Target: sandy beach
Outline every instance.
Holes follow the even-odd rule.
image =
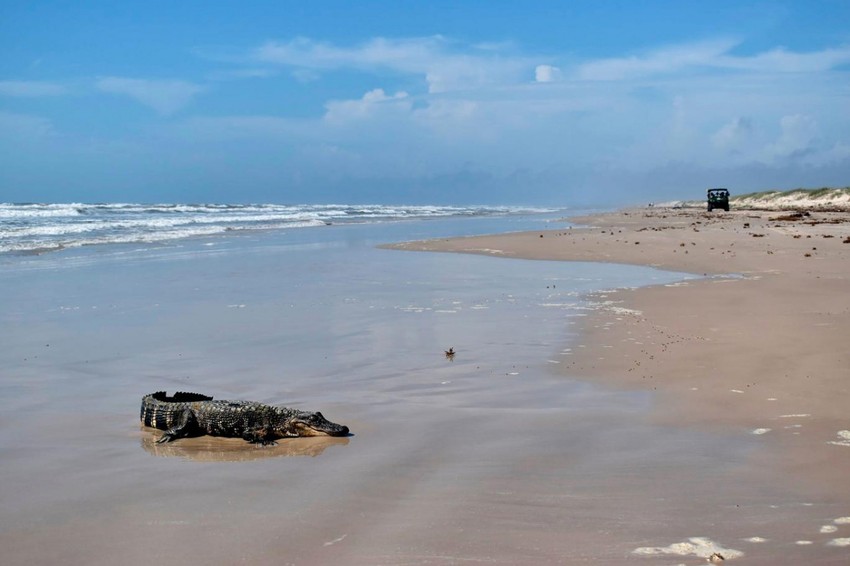
[[[120,247],[6,261],[0,280],[3,292],[0,400],[0,540],[5,564],[454,564],[705,564],[713,553],[740,564],[844,564],[850,552],[850,497],[844,472],[850,462],[847,373],[849,224],[827,212],[794,221],[771,220],[776,213],[713,213],[655,209],[606,214],[564,222],[504,220],[475,227],[502,235],[436,238],[474,221],[352,226],[197,241],[139,251]],[[234,439],[196,438],[158,446],[159,432],[138,425],[140,396],[158,390],[193,390],[221,398],[248,399],[312,410],[351,428],[350,438],[297,439],[260,449]],[[379,246],[405,240],[395,248],[469,253],[412,253]]]
[[[405,244],[406,249],[476,253],[543,260],[596,261],[637,264],[704,275],[703,280],[594,294],[595,309],[579,323],[580,343],[570,353],[570,361],[560,367],[565,375],[578,376],[614,387],[653,391],[652,421],[661,424],[758,438],[761,445],[751,453],[744,467],[803,497],[836,505],[836,509],[850,509],[847,471],[850,467],[850,350],[846,347],[850,331],[850,215],[844,212],[733,211],[708,213],[695,209],[644,208],[570,219],[576,226],[567,229]],[[805,520],[788,513],[785,526],[746,563],[767,563],[766,555],[781,562],[784,553],[776,548],[792,542],[803,548],[824,536],[805,536]],[[723,500],[728,486],[718,482],[713,493],[693,498],[694,513],[704,512]],[[839,536],[826,513],[823,527],[807,529],[834,537],[826,545],[848,545],[847,528]],[[849,557],[824,556],[813,550],[799,556],[800,563],[838,564]],[[718,464],[729,457],[722,449],[710,456]],[[752,525],[766,520],[751,518]]]

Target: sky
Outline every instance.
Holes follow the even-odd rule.
[[[0,2],[0,202],[205,202],[590,205],[603,206],[702,198],[707,187],[727,186],[733,194],[771,189],[850,185],[850,2],[845,0],[769,1],[500,1],[194,1],[4,1]]]

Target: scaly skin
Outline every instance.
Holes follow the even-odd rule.
[[[165,431],[158,443],[168,442],[180,438],[206,434],[214,436],[242,438],[251,443],[273,444],[276,438],[311,436],[346,436],[349,432],[348,427],[328,421],[318,412],[313,413],[248,401],[217,401],[210,397],[194,393],[178,392],[170,398],[164,391],[146,395],[142,400],[140,419],[144,425]]]

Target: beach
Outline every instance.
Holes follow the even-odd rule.
[[[5,564],[568,564],[705,564],[713,553],[740,564],[842,564],[850,554],[848,375],[850,225],[842,214],[821,212],[792,220],[772,220],[783,214],[651,208],[570,219],[441,220],[369,226],[336,226],[182,241],[172,246],[109,246],[6,260],[0,278],[3,295],[0,400],[0,540]],[[247,399],[319,411],[352,430],[351,437],[288,439],[271,448],[206,437],[156,445],[159,433],[138,424],[141,395],[160,390],[200,392],[222,398]]]
[[[581,339],[568,364],[562,366],[565,375],[582,377],[614,387],[653,391],[652,423],[757,437],[763,445],[751,455],[745,466],[764,475],[765,485],[770,482],[838,511],[850,503],[846,472],[850,465],[848,405],[850,398],[850,357],[846,345],[850,330],[847,296],[850,289],[850,218],[846,212],[736,211],[729,213],[650,207],[571,219],[577,226],[564,230],[470,238],[403,245],[411,249],[473,253],[551,260],[631,263],[705,275],[702,280],[595,294],[596,309],[577,325]],[[772,541],[747,561],[778,560],[793,547],[817,547],[817,541],[804,535],[806,519],[775,504],[775,511],[742,521],[764,525],[772,513],[777,523],[760,531]],[[725,500],[728,486],[718,481],[713,495],[692,500],[701,514]],[[800,563],[839,563],[847,557],[820,556],[813,550],[799,555]],[[811,525],[808,531],[831,535],[838,532],[825,512],[822,526]],[[728,502],[728,522],[740,521],[743,504]],[[730,456],[721,450],[711,456],[719,464]],[[847,545],[846,537],[824,541],[829,545]]]

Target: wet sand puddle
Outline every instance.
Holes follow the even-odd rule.
[[[348,446],[350,438],[326,437],[294,438],[278,440],[276,445],[259,446],[250,444],[241,439],[219,438],[207,436],[181,439],[173,442],[158,444],[157,440],[161,431],[141,426],[141,447],[151,455],[159,457],[175,457],[198,462],[243,462],[271,458],[304,456],[316,457],[322,454],[326,449],[337,446]]]

